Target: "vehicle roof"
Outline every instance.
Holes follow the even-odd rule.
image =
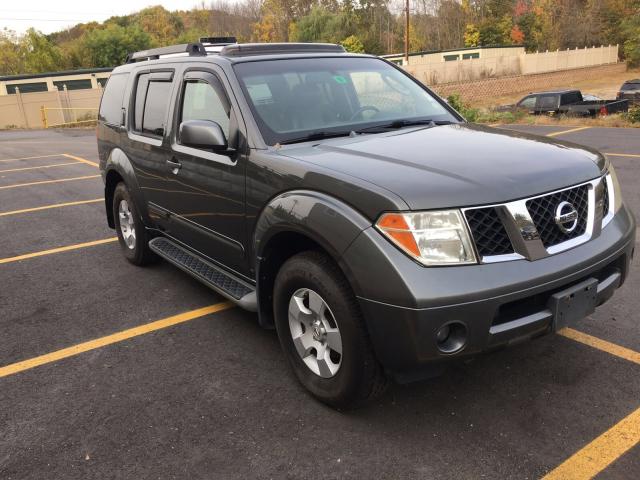
[[[153,67],[178,63],[201,64],[235,64],[249,62],[267,61],[287,59],[322,58],[373,58],[380,59],[376,56],[367,54],[343,53],[299,53],[252,54],[233,56],[225,56],[214,53],[210,53],[205,56],[190,56],[186,54],[164,56],[160,58],[151,60],[147,60],[124,64],[115,68],[112,73],[113,74],[128,72],[141,67]]]
[[[625,81],[624,83],[627,84],[631,83],[632,84],[640,83],[640,78],[638,79],[634,79]]]
[[[576,89],[559,89],[555,90],[546,91],[538,92],[532,92],[527,95],[534,95],[553,94],[562,94],[567,93],[580,92],[580,90]]]

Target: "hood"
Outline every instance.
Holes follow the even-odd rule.
[[[385,134],[363,135],[326,141],[312,145],[294,145],[281,149],[280,153],[367,181],[390,191],[401,197],[412,210],[461,207],[506,202],[547,192],[590,180],[601,174],[605,168],[606,160],[598,152],[574,144],[516,132],[469,124],[457,124],[435,127],[406,130]]]

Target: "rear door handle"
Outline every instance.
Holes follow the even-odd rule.
[[[175,158],[171,160],[167,160],[167,165],[170,167],[173,174],[177,174],[182,166],[183,165],[179,162],[175,159]]]

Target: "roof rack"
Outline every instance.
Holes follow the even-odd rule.
[[[126,59],[126,63],[134,63],[138,61],[151,60],[157,59],[164,55],[173,55],[183,53],[188,53],[189,56],[206,56],[207,54],[204,47],[201,43],[189,43],[151,49],[128,54]]]
[[[206,46],[224,46],[238,43],[235,36],[229,36],[227,37],[200,37],[199,42]]]
[[[235,44],[224,46],[220,52],[220,56],[234,57],[256,55],[264,55],[286,53],[292,54],[295,53],[346,53],[345,49],[340,45],[323,43],[249,43],[247,44]]]

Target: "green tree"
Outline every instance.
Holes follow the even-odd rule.
[[[623,50],[624,56],[630,66],[640,66],[640,7],[639,6],[636,14],[626,19],[621,25],[621,29],[624,37],[626,38],[623,44]]]
[[[323,7],[313,7],[308,15],[301,17],[296,23],[295,33],[296,38],[291,41],[312,42],[324,42],[337,43],[341,40],[354,34],[354,29],[347,14],[342,12],[335,13]]]
[[[122,27],[116,24],[110,24],[106,28],[94,30],[86,34],[82,45],[90,64],[95,67],[112,67],[123,63],[128,53],[150,48],[152,43],[150,35],[143,31],[137,26]]]
[[[59,48],[50,42],[46,36],[32,28],[30,28],[22,38],[21,43],[22,50],[25,55],[24,62],[24,73],[38,73],[58,70],[63,64],[63,59],[62,54]]]
[[[473,24],[467,24],[465,28],[464,37],[464,43],[465,47],[475,47],[479,45],[480,41],[480,32],[478,28]]]
[[[24,57],[19,40],[15,32],[11,30],[5,29],[0,32],[0,74],[5,75],[12,75],[22,73],[24,70]]]
[[[513,26],[513,21],[511,16],[508,14],[499,19],[495,19],[485,20],[481,25],[479,29],[480,45],[486,46],[497,45],[508,45],[512,44],[511,33]]]
[[[349,52],[354,53],[364,53],[365,51],[364,46],[360,39],[355,35],[350,35],[341,42],[340,42],[343,47]]]

